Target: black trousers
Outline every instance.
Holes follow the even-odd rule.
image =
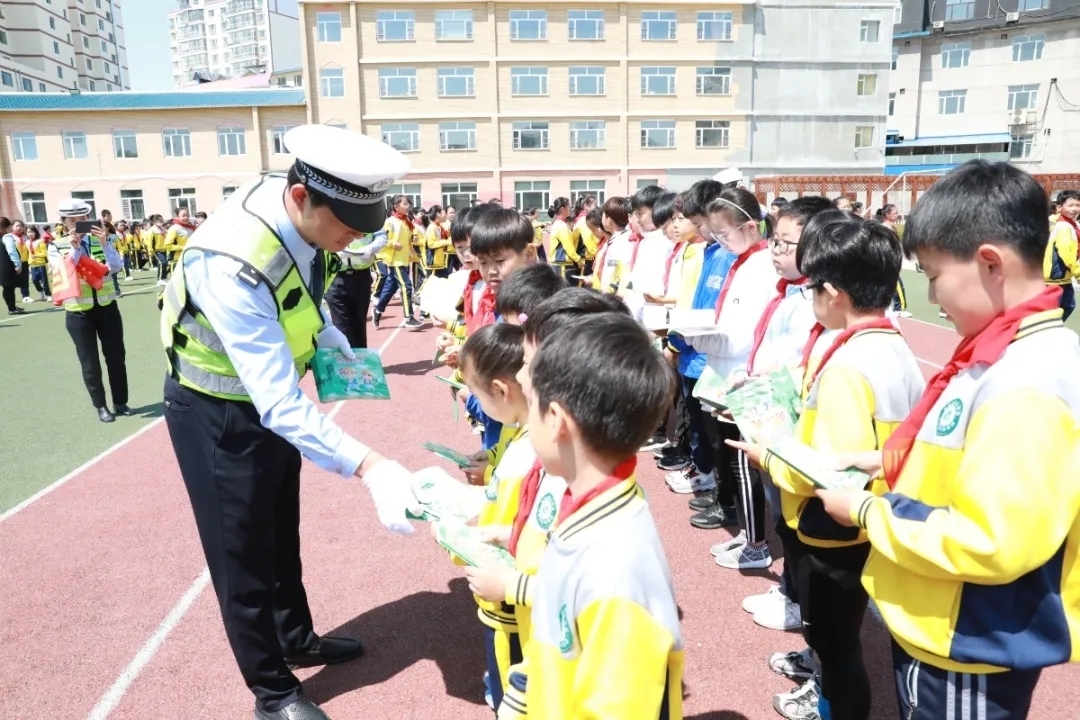
[[[25,298],[29,296],[30,269],[24,262],[17,276],[17,285],[22,297]]]
[[[106,407],[106,400],[99,354],[99,340],[101,353],[104,357],[114,406],[128,404],[128,382],[126,368],[126,354],[122,318],[117,302],[101,306],[97,306],[82,312],[67,311],[65,321],[66,328],[74,343],[82,371],[83,380],[95,408]]]
[[[165,419],[189,498],[229,642],[243,677],[261,708],[272,713],[296,700],[302,693],[300,682],[287,667],[284,657],[314,649],[317,640],[302,579],[299,526],[300,453],[281,437],[263,427],[253,404],[216,399],[186,388],[170,377],[164,382]]]
[[[735,474],[738,451],[724,443],[725,439],[738,440],[740,436],[737,426],[732,423],[722,422],[708,412],[702,414],[702,427],[708,447],[713,459],[713,468],[716,475],[716,497],[723,504],[729,506],[735,504],[738,497],[737,478]]]
[[[748,542],[757,544],[767,540],[765,521],[765,495],[760,469],[750,463],[745,453],[741,451],[734,451],[731,456],[732,472],[738,491],[737,514],[741,529],[745,531]],[[745,441],[741,434],[739,439]]]
[[[16,293],[16,282],[11,282],[13,283],[2,285],[2,298],[9,312],[16,310],[17,308],[15,301]]]
[[[372,278],[370,270],[346,270],[339,273],[331,284],[325,296],[334,326],[348,338],[351,348],[367,348],[367,317],[371,300]]]

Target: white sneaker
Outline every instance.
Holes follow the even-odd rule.
[[[815,677],[819,669],[818,664],[810,647],[800,651],[773,653],[768,660],[769,668],[775,673],[792,679],[805,680]]]
[[[713,545],[710,549],[710,553],[715,557],[728,552],[736,548],[740,547],[746,543],[746,536],[745,531],[740,531],[738,534],[729,540]]]
[[[127,282],[132,282],[136,280],[135,276],[131,275],[133,276],[129,276],[125,279],[126,281]]]
[[[898,317],[903,318],[908,318],[912,317],[912,312],[905,310],[901,310],[896,313]]]
[[[773,701],[774,708],[781,716],[790,720],[820,720],[818,709],[820,695],[816,680],[810,679],[800,687],[788,693],[779,693],[774,696]]]
[[[158,280],[156,284],[158,286],[159,286],[163,287],[167,285],[167,282],[164,280]]]
[[[28,303],[27,304],[35,302],[34,298],[30,296],[27,296],[22,299],[23,304],[24,303]]]
[[[745,597],[742,603],[742,608],[748,613],[753,614],[773,600],[773,596],[781,594],[779,585],[773,585],[766,593],[758,594]]]
[[[701,473],[696,470],[688,468],[689,472],[686,472],[683,477],[675,481],[667,481],[669,489],[676,493],[683,494],[687,494],[710,491],[715,488],[715,476],[711,473],[707,474]]]
[[[715,557],[716,564],[724,568],[740,570],[763,569],[769,568],[773,562],[767,543],[754,547],[748,544],[744,544],[719,555]]]
[[[800,606],[789,599],[778,591],[767,600],[761,603],[753,613],[753,621],[760,626],[770,629],[781,631],[798,629],[802,627],[801,611]]]

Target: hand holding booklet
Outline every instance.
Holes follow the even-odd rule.
[[[324,403],[350,399],[390,399],[390,392],[379,354],[374,350],[354,349],[355,360],[349,360],[337,349],[323,348],[317,350],[312,362],[312,367],[319,401]]]
[[[826,489],[856,490],[865,488],[871,479],[869,474],[853,467],[840,469],[836,467],[836,456],[814,449],[792,438],[788,438],[769,447],[769,452],[819,488]]]
[[[435,537],[439,545],[472,567],[478,567],[495,564],[515,568],[515,560],[507,550],[484,541],[478,528],[452,521],[440,522],[435,523]]]
[[[414,492],[420,504],[422,511],[419,516],[409,515],[410,519],[422,520],[429,522],[455,522],[463,524],[476,517],[487,503],[484,488],[466,484],[456,479],[440,468],[430,467],[413,474]]]
[[[801,401],[796,370],[785,367],[771,373],[753,378],[740,388],[729,392],[725,397],[728,409],[744,437],[750,442],[770,446],[792,435],[801,410]]]

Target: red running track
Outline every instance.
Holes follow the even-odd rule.
[[[250,718],[252,700],[236,670],[222,632],[214,595],[205,586],[183,613],[174,612],[182,597],[196,585],[204,567],[185,495],[163,424],[159,425],[0,525],[2,603],[0,607],[0,716],[16,719],[74,719],[111,717],[138,720],[183,716]],[[369,652],[360,662],[304,673],[306,692],[336,719],[491,718],[482,700],[482,652],[472,602],[459,572],[424,534],[402,539],[382,531],[363,487],[305,464],[302,495],[305,577],[318,631],[360,636]],[[666,491],[660,472],[643,455],[640,473],[671,560],[681,606],[687,650],[687,717],[699,720],[774,719],[771,694],[791,688],[791,683],[770,673],[764,663],[769,652],[801,648],[800,636],[761,629],[739,608],[743,596],[764,591],[779,569],[742,574],[715,566],[707,548],[728,534],[695,530],[687,522],[686,498]],[[336,419],[351,432],[415,470],[439,462],[420,448],[422,441],[435,440],[466,449],[477,443],[462,419],[456,426],[446,388],[431,378],[432,331],[397,334],[383,353],[394,399],[386,403],[344,403]],[[1080,703],[1080,669],[1062,666],[1044,673],[1031,717],[1037,720],[1059,720]],[[874,686],[874,720],[896,717],[885,630],[877,620],[869,619],[863,636]],[[946,361],[955,341],[949,330],[906,321],[905,334],[929,374]],[[370,336],[375,348],[394,333],[385,326]],[[175,621],[167,634],[160,631],[171,612]]]

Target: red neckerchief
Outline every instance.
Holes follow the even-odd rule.
[[[992,365],[1001,357],[1016,335],[1023,321],[1029,316],[1059,308],[1061,289],[1057,286],[1047,286],[1043,291],[1031,299],[1007,310],[995,318],[976,336],[965,338],[956,348],[950,361],[930,380],[922,397],[905,419],[883,446],[883,468],[886,481],[891,490],[895,487],[913,447],[919,432],[930,411],[941,396],[952,378],[962,371],[978,364]]]
[[[450,237],[450,231],[441,225],[442,224],[435,223],[436,228],[439,235],[439,239],[444,240]]]
[[[631,274],[633,271],[635,266],[638,253],[643,236],[640,232],[633,228],[631,228],[628,238],[631,245],[630,268]]]
[[[173,221],[173,224],[178,226],[183,227],[191,231],[195,230],[197,226],[194,225],[188,222],[184,222],[177,219]]]
[[[463,297],[463,314],[465,319],[467,335],[472,335],[477,330],[488,325],[494,324],[496,320],[495,305],[495,294],[490,285],[486,284],[474,313],[472,299],[476,283],[483,279],[479,271],[473,270],[470,274]]]
[[[676,244],[672,251],[669,255],[665,263],[664,276],[663,297],[666,297],[668,292],[670,275],[671,268],[676,257],[683,252],[688,244],[684,241]]]
[[[738,256],[731,266],[726,276],[719,296],[715,308],[715,316],[717,322],[719,320],[724,301],[733,283],[734,278],[739,268],[756,253],[767,249],[767,242],[762,240],[750,247],[742,254]]]
[[[820,324],[816,324],[811,333],[810,341],[804,349],[803,357],[804,379],[804,388],[809,389],[814,383],[828,361],[834,354],[856,334],[867,330],[882,329],[897,331],[895,326],[889,318],[883,317],[854,325],[846,329],[835,337],[810,375],[806,377],[805,370],[809,365],[810,356],[814,345],[824,329]]]
[[[786,298],[788,288],[792,285],[803,285],[806,281],[805,277],[793,282],[783,278],[778,281],[776,288],[778,294],[767,305],[754,331],[754,341],[747,361],[747,371],[748,375],[753,375],[754,361],[757,353],[763,341],[769,323],[782,301]]]
[[[511,534],[507,548],[511,554],[516,557],[516,551],[520,536],[536,501],[542,477],[542,466],[538,458],[522,482],[520,490],[518,510],[513,521]]]
[[[574,222],[573,224],[575,225],[587,216],[587,211],[582,211],[579,215],[574,218]]]
[[[400,220],[408,225],[411,225],[411,221],[408,216],[397,211],[393,211],[391,216],[396,218]]]
[[[569,487],[565,492],[561,501],[557,518],[557,525],[562,523],[589,502],[632,476],[636,468],[636,457],[632,457],[615,468],[612,475],[607,477],[603,481],[579,498],[574,498]]]
[[[1080,236],[1080,227],[1075,219],[1068,216],[1061,212],[1058,217],[1059,221],[1063,221],[1070,225]]]

